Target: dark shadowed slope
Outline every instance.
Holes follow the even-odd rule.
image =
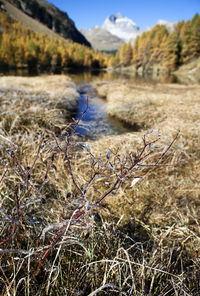
[[[57,8],[53,5],[43,0],[2,0],[0,1],[4,6],[9,15],[22,22],[24,25],[29,27],[35,31],[52,36],[58,38],[70,39],[73,41],[91,47],[90,43],[86,39],[76,28],[73,21],[68,17],[68,15]]]

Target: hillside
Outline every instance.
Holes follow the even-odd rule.
[[[119,38],[118,37],[113,35],[105,29],[96,26],[89,30],[81,30],[81,31],[83,34],[91,44],[94,49],[97,50],[107,52],[115,52],[120,49],[120,48],[123,43],[123,41]]]
[[[96,52],[91,48],[68,40],[58,35],[58,38],[53,38],[54,36],[47,34],[42,34],[30,29],[26,26],[12,18],[4,11],[0,8],[0,71],[4,71],[4,69],[13,68],[28,68],[30,71],[37,70],[41,71],[46,70],[54,73],[64,68],[99,68],[106,67],[108,57],[104,54]]]
[[[37,32],[48,35],[55,38],[64,40],[69,39],[75,42],[85,45],[89,47],[91,46],[84,36],[77,30],[72,20],[68,16],[67,14],[61,11],[57,8],[51,4],[43,0],[14,0],[0,0],[0,5],[7,11],[8,15],[20,22],[27,27]]]

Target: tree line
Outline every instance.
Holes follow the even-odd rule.
[[[129,42],[123,44],[118,52],[114,55],[110,55],[96,51],[88,47],[73,42],[56,39],[50,36],[38,33],[24,26],[19,22],[15,21],[9,17],[3,10],[0,14],[0,67],[14,67],[18,68],[22,67],[35,68],[42,70],[54,70],[58,68],[82,67],[89,68],[101,68],[133,65],[137,68],[142,67],[145,69],[155,64],[158,64],[168,71],[174,71],[181,65],[186,63],[200,56],[200,15],[196,14],[190,21],[182,21],[177,24],[172,32],[169,32],[165,25],[156,25],[149,31],[144,32],[137,37],[133,45]]]
[[[177,24],[172,32],[169,32],[165,25],[157,25],[153,27],[150,31],[143,32],[139,37],[138,35],[133,45],[131,43],[123,44],[118,52],[109,61],[109,66],[113,67],[118,66],[126,66],[135,65],[137,69],[142,66],[143,68],[148,67],[155,64],[160,64],[164,68],[169,71],[173,71],[177,69],[180,65],[184,64],[200,56],[200,15],[196,14],[191,20],[187,21],[182,21]]]
[[[107,66],[109,56],[105,54],[95,51],[90,48],[80,44],[69,41],[67,43],[63,40],[56,39],[50,36],[38,33],[24,26],[19,22],[13,20],[5,12],[0,12],[0,63],[1,67],[15,67],[17,68],[24,67],[44,69],[50,69],[54,70],[60,67],[63,68],[74,67],[97,68],[102,68]]]

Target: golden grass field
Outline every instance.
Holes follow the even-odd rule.
[[[104,97],[108,102],[107,110],[110,115],[116,117],[124,122],[136,127],[137,132],[134,133],[116,137],[112,139],[112,146],[119,146],[127,150],[135,143],[139,142],[145,130],[150,129],[161,130],[162,134],[161,141],[163,145],[167,145],[175,134],[180,131],[179,137],[173,147],[173,156],[170,161],[171,167],[165,168],[160,168],[151,173],[147,180],[140,185],[135,194],[139,200],[139,202],[134,203],[135,196],[130,203],[134,210],[139,207],[138,214],[141,215],[149,203],[148,210],[146,214],[148,222],[154,225],[158,225],[174,223],[186,226],[191,217],[196,221],[193,226],[199,231],[198,217],[199,213],[199,199],[200,189],[198,180],[199,178],[200,157],[199,141],[200,119],[199,113],[200,107],[200,86],[196,85],[192,86],[159,84],[151,85],[138,85],[134,86],[129,83],[111,82],[96,82],[94,85],[99,95]],[[106,142],[104,138],[105,147],[109,145],[110,139]],[[141,205],[143,202],[143,209],[141,212]]]
[[[136,132],[115,136],[106,136],[96,141],[87,143],[89,150],[70,148],[73,176],[82,189],[88,184],[92,170],[90,153],[104,166],[108,149],[117,152],[117,158],[121,160],[131,153],[136,154],[136,150],[144,147],[142,138],[149,129],[156,130],[146,138],[156,137],[159,129],[161,133],[161,139],[155,143],[152,154],[144,164],[132,173],[132,177],[126,180],[117,193],[108,195],[101,204],[63,233],[53,247],[44,261],[38,273],[35,272],[41,258],[59,227],[56,223],[63,223],[77,206],[77,202],[81,203],[80,194],[72,181],[69,168],[66,164],[66,158],[55,143],[55,138],[64,148],[63,136],[69,130],[78,95],[74,84],[67,76],[45,76],[36,78],[0,77],[0,143],[1,147],[0,182],[1,189],[0,206],[1,229],[0,252],[0,288],[2,295],[151,295],[200,295],[200,219],[200,186],[199,182],[200,164],[199,132],[200,128],[200,85],[152,84],[134,84],[117,81],[97,81],[93,83],[98,94],[107,100],[107,110],[109,114],[134,127]],[[91,203],[98,200],[113,183],[112,176],[107,175],[106,179],[97,179],[89,188],[87,198]],[[179,132],[178,137],[166,154],[160,166],[144,166],[154,164],[167,148]],[[20,217],[15,234],[11,223],[5,222],[8,217]],[[138,183],[131,187],[132,178],[141,176]],[[39,240],[39,233],[53,224]],[[20,175],[20,166],[25,173]],[[75,137],[72,144],[79,140]]]

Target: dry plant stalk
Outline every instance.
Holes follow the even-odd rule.
[[[37,275],[43,263],[49,254],[53,247],[62,241],[64,235],[76,225],[81,225],[81,227],[86,227],[84,217],[88,216],[94,209],[98,208],[105,198],[111,194],[116,194],[121,186],[130,179],[132,179],[131,188],[150,171],[155,168],[161,165],[161,161],[172,146],[178,136],[178,132],[170,144],[165,148],[163,152],[157,154],[155,159],[154,147],[160,139],[160,132],[152,139],[155,130],[150,130],[143,136],[141,148],[135,153],[131,152],[125,156],[120,155],[118,149],[115,150],[108,148],[105,156],[95,156],[88,143],[82,143],[75,141],[76,130],[88,108],[88,98],[87,105],[79,120],[75,121],[68,130],[64,130],[59,138],[54,132],[47,130],[42,134],[37,153],[31,166],[24,167],[20,162],[15,151],[15,146],[7,149],[8,155],[5,166],[5,170],[0,179],[0,185],[4,182],[8,175],[10,170],[15,170],[18,178],[18,184],[19,189],[14,190],[15,206],[9,210],[0,207],[1,220],[5,225],[1,232],[0,248],[7,245],[7,248],[0,249],[0,253],[4,254],[13,253],[27,254],[30,256],[37,253],[41,253],[38,265],[35,271],[35,275]],[[43,203],[43,198],[42,189],[48,182],[48,175],[55,158],[60,153],[66,166],[66,171],[70,174],[75,189],[78,193],[79,198],[74,201],[75,208],[71,212],[70,217],[61,223],[57,223],[45,226],[45,213]],[[13,248],[15,240],[17,246],[20,246],[17,236],[19,229],[23,229],[25,225],[31,221],[34,224],[40,221],[29,216],[28,209],[33,206],[39,205],[43,215],[40,222],[41,226],[40,233],[38,233],[38,241],[44,238],[45,234],[49,232],[53,229],[57,229],[48,246],[39,249],[39,247],[34,250],[24,250],[20,248],[16,249]],[[78,146],[85,150],[88,156],[90,177],[84,185],[79,184],[73,168],[73,155]],[[48,146],[49,157],[44,176],[39,185],[32,182],[31,177],[43,150],[44,146]],[[104,181],[109,180],[110,187],[93,202],[89,200],[89,191],[96,181]]]

